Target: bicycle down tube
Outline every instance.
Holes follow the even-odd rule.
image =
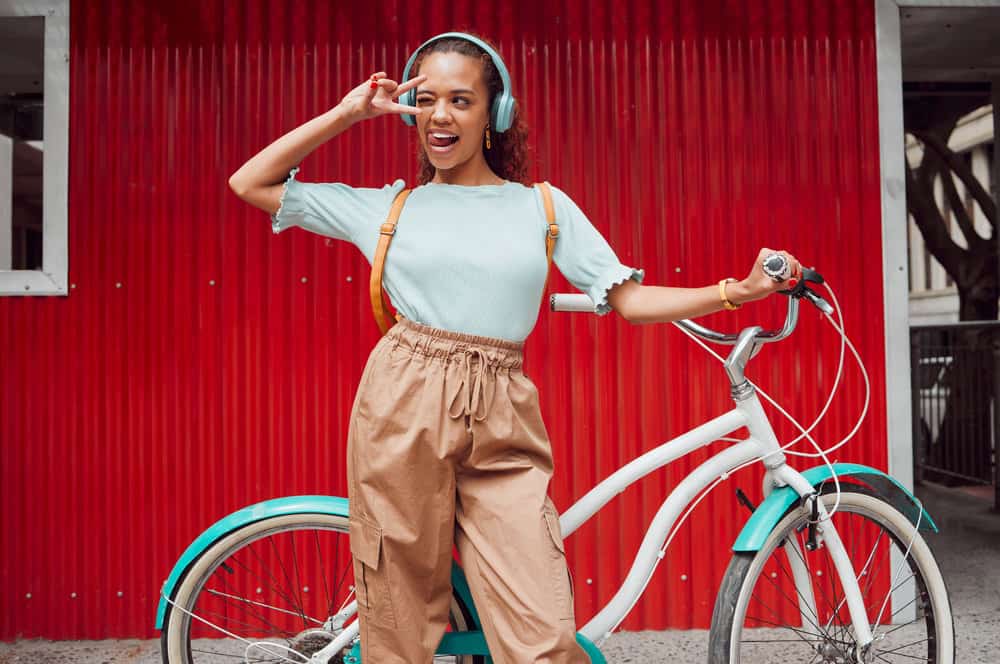
[[[579,632],[595,643],[601,643],[628,612],[642,593],[661,556],[660,552],[677,519],[698,495],[714,481],[746,463],[760,458],[779,484],[789,484],[803,499],[813,494],[813,486],[796,471],[785,464],[785,457],[755,393],[751,393],[737,403],[734,409],[643,454],[605,479],[570,507],[559,519],[565,537],[569,536],[613,498],[639,479],[689,453],[707,445],[744,426],[750,431],[750,436],[713,456],[700,465],[678,484],[660,507],[649,526],[625,580],[612,598]],[[828,522],[824,528],[824,540],[841,580],[858,643],[863,646],[872,641],[872,634],[854,569],[832,523]],[[813,602],[811,588],[806,582],[801,595],[804,611]],[[827,515],[820,503],[821,518]],[[808,581],[807,575],[796,581]]]

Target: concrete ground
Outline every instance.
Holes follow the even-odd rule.
[[[957,661],[961,664],[995,664],[1000,661],[1000,514],[989,511],[990,504],[983,496],[927,485],[917,492],[941,529],[941,534],[926,537],[939,562],[951,593],[957,634]],[[0,664],[22,663],[27,664],[156,664],[160,662],[159,642],[139,640],[58,642],[36,640],[0,644]],[[704,662],[707,658],[707,630],[617,633],[601,648],[609,662]]]

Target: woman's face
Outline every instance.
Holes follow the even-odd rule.
[[[432,165],[439,170],[449,170],[467,163],[472,158],[481,158],[484,135],[489,116],[489,96],[483,76],[483,65],[480,60],[454,52],[444,53],[432,53],[424,58],[418,72],[428,78],[416,88],[416,106],[421,109],[416,122],[421,143]]]

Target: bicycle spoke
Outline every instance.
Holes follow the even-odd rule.
[[[318,531],[313,531],[314,540],[316,547],[317,555],[319,562],[319,567],[324,593],[326,600],[326,617],[328,618],[332,613],[332,608],[333,600],[330,594],[326,576],[326,569],[320,545]]]
[[[877,575],[877,570],[874,574],[870,572],[870,567],[874,561],[879,546],[885,533],[884,529],[880,529],[878,535],[874,544],[859,575],[859,580],[865,577],[865,585],[861,589],[862,599],[868,596],[869,592],[874,584],[874,580]],[[869,615],[873,607],[867,602],[865,604],[866,613]],[[846,602],[846,596],[843,601]]]
[[[755,616],[751,618],[765,624],[773,626],[773,628],[790,630],[798,636],[800,641],[808,642],[811,640],[806,638],[802,635],[814,636],[816,641],[823,641],[827,640],[824,635],[811,632],[793,627],[787,624],[775,623],[759,617]],[[742,639],[741,642],[749,643],[755,641],[751,639]],[[796,641],[788,639],[794,643]]]
[[[779,569],[783,574],[791,583],[800,602],[794,602],[775,581],[769,577],[767,578],[789,603],[797,608],[804,603],[808,607],[804,597],[799,590],[792,573],[785,566],[782,562],[780,557],[774,559]],[[814,606],[810,611],[815,621],[810,621],[812,626],[829,638],[830,635],[818,624],[821,622]],[[801,560],[806,569],[809,570],[801,553],[800,547],[801,543],[797,542],[797,546],[793,547],[797,557]],[[802,618],[809,618],[803,614]]]
[[[212,594],[236,600],[239,602],[267,608],[277,612],[298,616],[299,614],[295,612],[275,606],[261,602],[256,602],[239,596],[227,594],[217,590],[209,590]],[[307,619],[319,625],[323,625],[324,621],[308,616]]]
[[[246,622],[216,611],[204,609],[206,610],[198,610],[196,614],[204,620],[211,616],[217,617],[226,623],[226,628],[230,627],[230,623],[235,623],[252,629],[259,630],[261,625]],[[277,626],[271,625],[267,625],[274,630],[276,637],[281,630]]]
[[[283,630],[269,621],[268,619],[258,612],[252,612],[245,603],[241,603],[239,606],[244,609],[244,613],[250,613],[269,626],[286,634],[291,634],[290,630]],[[231,587],[225,578],[220,577],[221,584],[229,588]],[[293,612],[293,615],[300,615],[296,612]]]
[[[890,650],[880,650],[878,654],[883,655],[892,654],[902,656],[910,656],[899,653],[897,651],[922,643],[926,643],[930,640],[926,639],[920,639],[895,648]]]
[[[197,652],[215,657],[223,657],[236,659],[242,662],[247,661],[245,656],[242,654],[237,655],[191,648],[191,652],[193,653]],[[254,663],[283,662],[282,658],[275,658],[271,659],[254,659],[248,660]]]
[[[896,653],[891,656],[896,657],[904,657],[909,659],[913,659],[918,661],[922,661],[926,662],[927,658],[923,656],[916,656],[899,653]],[[880,653],[875,653],[876,657],[887,662],[892,663],[892,660],[887,659]]]
[[[808,641],[801,635],[804,634],[811,636],[815,636],[825,640],[829,638],[825,633],[815,633],[793,627],[783,623],[776,623],[758,617],[754,617],[749,619],[755,619],[762,623],[772,625],[776,628],[790,630],[797,635],[803,641]],[[758,597],[755,596],[752,598],[770,612],[776,620],[781,620],[780,615],[766,603]]]
[[[276,593],[290,605],[295,605],[295,600],[277,586],[279,582],[271,572],[267,564],[253,548],[253,543],[245,548],[253,554],[253,555],[264,569],[267,575],[271,579],[272,583],[268,585],[270,590]],[[240,561],[235,555],[232,558],[233,562],[243,568],[249,574],[253,575],[257,578],[262,578],[253,572],[248,566]]]
[[[292,552],[292,564],[296,581],[295,592],[299,600],[299,605],[302,609],[303,629],[307,626],[305,611],[305,603],[303,598],[304,588],[301,579],[298,564],[298,556],[296,552],[294,534],[290,534],[289,539]]]
[[[889,624],[892,624],[892,618],[897,615],[910,606],[916,603],[919,598],[915,597],[896,609],[890,616]],[[884,633],[888,634],[902,626],[912,624],[921,618],[919,616],[911,621],[897,626]]]
[[[776,620],[781,620],[780,614],[765,603],[758,597],[754,595],[753,599],[769,610]],[[782,596],[793,606],[798,606],[772,579],[771,582]],[[814,622],[809,620],[810,624],[817,630],[817,633],[828,637],[825,631]],[[789,625],[783,624],[773,623],[780,627],[790,629],[796,629]],[[808,616],[805,616],[808,620]]]
[[[813,589],[814,598],[816,593],[816,587],[812,582],[813,574],[803,553],[804,547],[801,538],[801,534],[796,534],[796,545],[793,549],[797,557],[801,562],[806,571],[809,582]],[[790,570],[786,570],[778,557],[777,562],[779,567],[795,588],[801,603],[805,603],[805,597],[799,592],[794,576]],[[811,612],[816,622],[815,627],[829,638],[832,636],[825,628],[820,626],[821,621],[818,614],[819,606],[813,606]]]
[[[832,626],[833,630],[832,634],[834,639],[839,642],[846,642],[846,638],[848,630],[844,622],[839,619],[840,614],[837,606],[835,606],[833,600],[829,599],[824,591],[822,593],[822,583],[818,583],[827,607],[831,612],[827,625]],[[833,585],[835,578],[839,580],[830,555],[823,555],[822,557],[825,570],[825,577],[824,582]]]
[[[743,643],[802,643],[800,642],[810,643],[810,640],[800,639],[799,640],[793,639],[773,639],[767,640],[745,639],[740,641]],[[815,639],[814,641],[818,643],[824,641],[821,639]]]
[[[291,588],[295,587],[283,563],[279,552],[273,538],[268,538],[269,543],[288,584]],[[300,611],[304,616],[304,608],[299,606]]]

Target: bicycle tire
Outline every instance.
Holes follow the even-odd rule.
[[[862,487],[844,485],[833,521],[858,574],[868,616],[881,624],[872,626],[876,636],[869,653],[858,653],[851,643],[851,625],[826,547],[802,555],[816,597],[814,614],[800,608],[800,594],[795,587],[784,542],[791,536],[799,543],[798,551],[804,552],[811,510],[804,504],[797,504],[785,514],[758,552],[738,552],[733,555],[716,600],[710,632],[709,664],[822,662],[926,662],[954,664],[954,623],[945,583],[932,553],[911,522],[891,505]],[[885,599],[892,589],[904,588],[912,577],[913,599],[897,608]],[[832,509],[837,498],[828,486],[821,497],[828,509]],[[916,616],[910,622],[885,624],[887,619],[911,612]]]
[[[219,627],[248,640],[283,644],[308,655],[332,640],[332,633],[322,628],[322,624],[343,605],[353,587],[353,568],[350,562],[348,519],[344,517],[322,514],[296,514],[270,518],[248,524],[221,537],[193,562],[178,581],[171,600],[185,611],[169,605],[161,634],[161,651],[163,664],[207,664],[222,661],[244,661],[232,657],[245,655],[245,644],[234,638],[206,638],[202,635],[222,635]],[[470,608],[455,593],[448,620],[452,631],[467,631],[472,623]],[[483,664],[486,658],[477,656],[435,657],[435,662],[454,664]],[[276,661],[274,656],[262,659],[266,651],[256,648],[248,661]],[[270,557],[279,561],[280,573],[273,574],[266,563]],[[211,621],[215,627],[208,627],[190,616],[187,611]],[[332,565],[336,584],[334,588],[325,575]],[[271,654],[283,651],[279,646],[265,646]],[[339,664],[346,652],[330,660],[330,664]],[[283,576],[289,587],[277,588]],[[251,574],[256,570],[268,571],[267,575]],[[312,551],[310,556],[302,557],[301,550]],[[238,634],[241,628],[255,633]],[[229,591],[243,590],[238,596]],[[291,661],[302,661],[289,655]]]

